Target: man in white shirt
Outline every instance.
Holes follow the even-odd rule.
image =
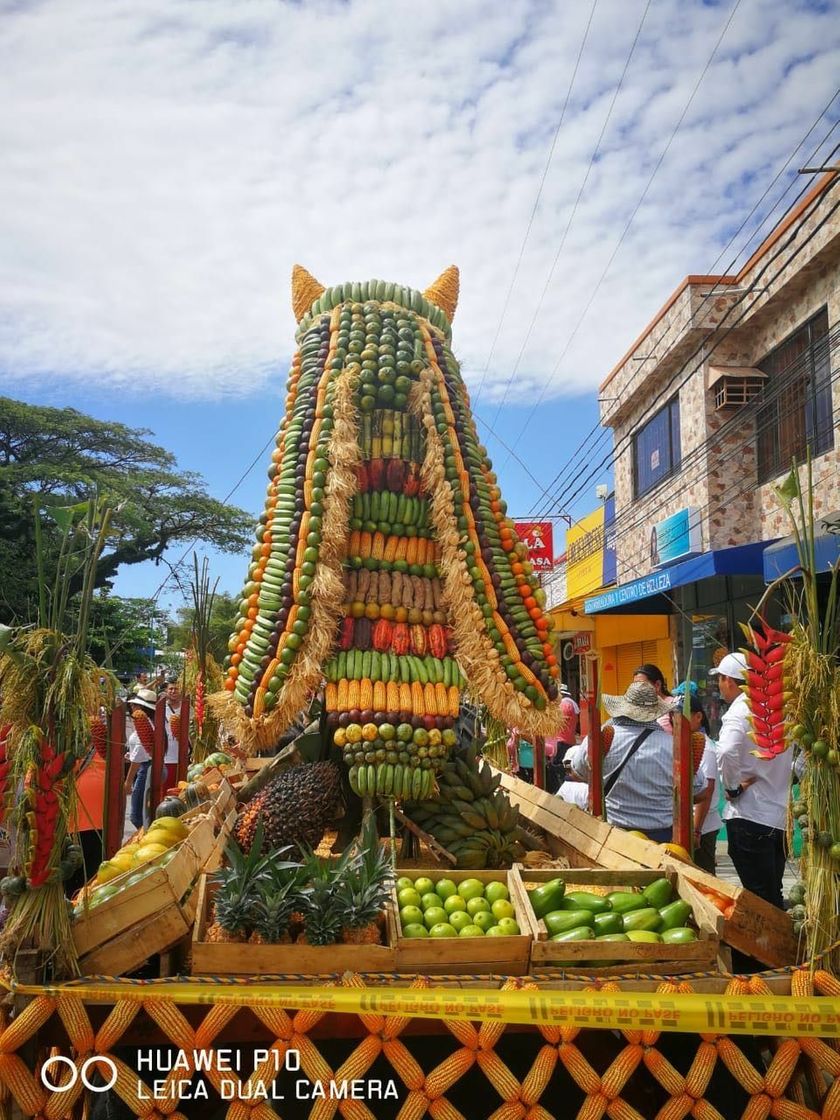
[[[721,698],[730,705],[723,718],[717,747],[718,763],[727,801],[723,814],[727,830],[729,855],[744,887],[779,908],[783,908],[782,883],[786,858],[785,833],[791,774],[791,759],[788,751],[767,762],[754,757],[755,742],[750,738],[749,707],[741,687],[746,679],[746,662],[743,654],[734,653],[726,655],[710,674],[717,677]]]
[[[165,757],[165,773],[163,785],[164,791],[175,786],[177,779],[177,769],[179,758],[179,741],[176,732],[180,719],[181,703],[181,692],[177,675],[171,673],[167,675],[166,692],[166,723],[167,745]]]

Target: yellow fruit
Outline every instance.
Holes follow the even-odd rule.
[[[138,863],[153,859],[165,853],[168,849],[165,845],[157,843],[144,843],[138,850],[136,854],[136,862]]]
[[[179,836],[181,838],[185,838],[188,834],[189,830],[181,819],[174,817],[163,816],[155,819],[152,823],[151,829],[165,828]]]
[[[116,864],[112,861],[104,861],[100,866],[97,873],[97,883],[103,884],[108,882],[122,874],[126,869]]]
[[[153,845],[160,845],[167,849],[175,844],[179,843],[182,838],[174,835],[169,830],[152,828],[144,838],[144,846]]]
[[[637,837],[643,839],[647,840],[648,838],[646,834],[642,831],[638,830],[629,830],[628,835]]]
[[[691,862],[691,856],[685,848],[675,843],[668,842],[661,845],[664,849],[677,858],[687,862]]]
[[[113,865],[117,867],[122,871],[126,871],[130,869],[133,863],[133,855],[129,853],[118,852],[108,861]]]

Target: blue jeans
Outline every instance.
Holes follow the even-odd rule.
[[[131,792],[129,817],[132,824],[136,829],[143,827],[145,814],[145,802],[146,784],[150,766],[150,762],[145,762],[140,765],[135,777]]]

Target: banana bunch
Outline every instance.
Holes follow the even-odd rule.
[[[509,867],[524,855],[524,849],[515,837],[519,826],[518,811],[499,788],[500,776],[494,776],[486,761],[477,766],[475,747],[471,747],[468,751],[449,758],[438,775],[439,795],[433,800],[409,803],[404,810],[411,819],[457,857],[457,868],[474,869]]]

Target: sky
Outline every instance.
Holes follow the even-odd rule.
[[[796,169],[828,158],[837,140],[840,97],[827,109],[840,75],[840,3],[797,0],[529,0],[445,2],[223,0],[141,0],[121,5],[92,0],[0,0],[0,393],[147,428],[219,497],[225,497],[256,458],[230,499],[256,515],[262,506],[268,453],[258,455],[279,424],[295,329],[288,290],[292,264],[302,263],[325,285],[374,276],[423,289],[451,262],[461,269],[461,294],[452,341],[512,513],[523,517],[553,494],[557,511],[578,517],[596,505],[596,478],[570,503],[573,486],[551,484],[598,420],[597,386],[687,273],[727,272],[746,257],[805,185]],[[142,596],[156,592],[169,570],[145,564],[119,574],[116,592]],[[248,559],[213,555],[222,589],[238,592]],[[174,607],[180,599],[169,583],[160,600]]]

